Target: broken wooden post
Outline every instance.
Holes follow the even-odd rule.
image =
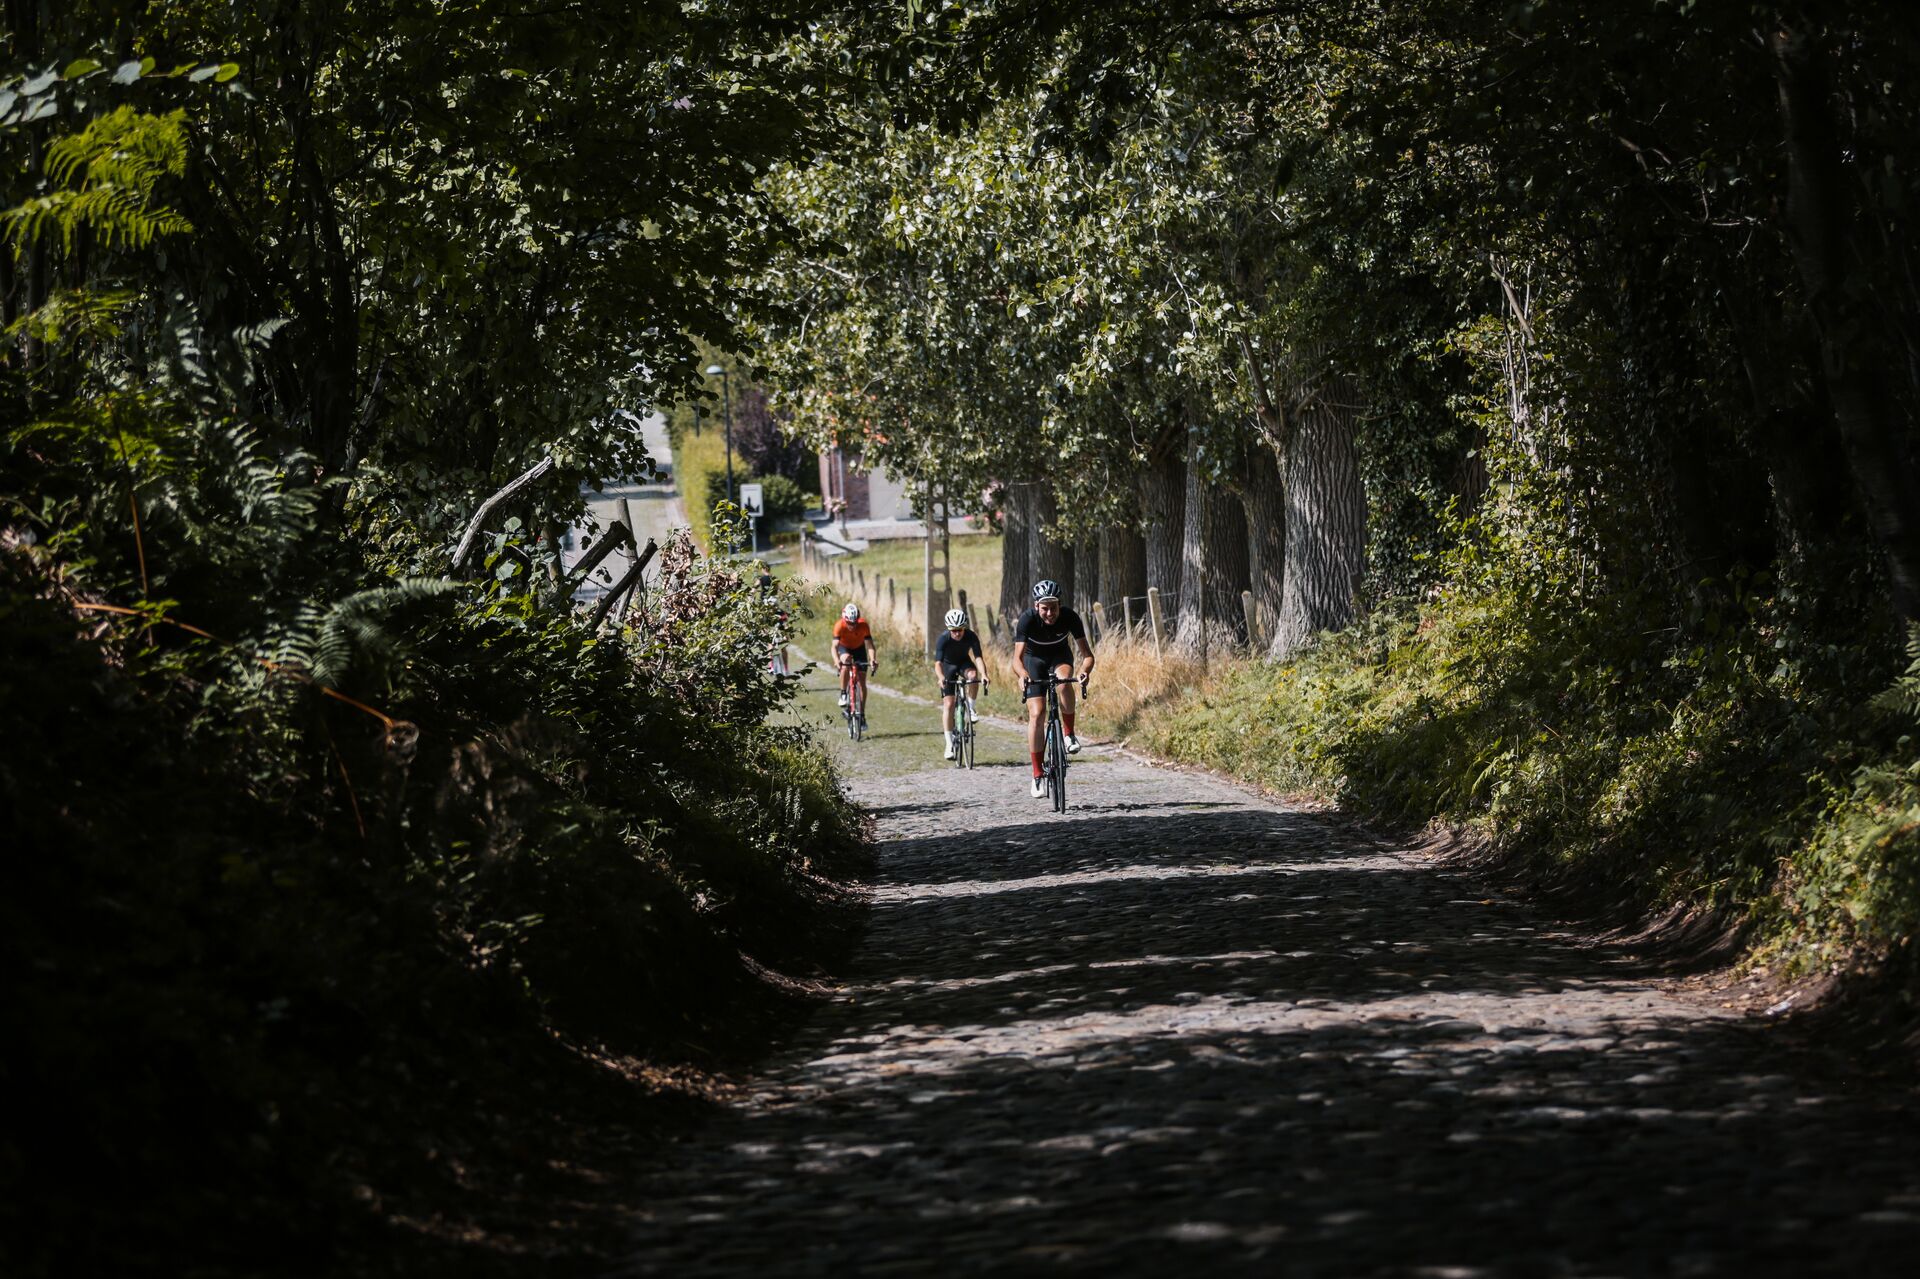
[[[1165,639],[1163,614],[1159,589],[1155,587],[1149,587],[1147,594],[1148,617],[1156,659],[1162,657],[1162,649]]]
[[[647,565],[657,550],[657,543],[651,539],[626,573],[601,600],[592,618],[590,629],[597,629],[618,600],[635,589]]]
[[[1258,650],[1259,642],[1257,610],[1251,590],[1243,590],[1240,595],[1246,627],[1247,644],[1250,652]]]
[[[554,468],[555,464],[551,457],[547,457],[511,481],[486,500],[475,513],[455,550],[452,561],[453,569],[458,570],[470,552],[488,516],[497,508]]]

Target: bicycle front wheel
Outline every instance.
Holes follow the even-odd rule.
[[[1052,779],[1052,795],[1053,807],[1056,812],[1064,812],[1066,808],[1066,788],[1067,758],[1063,731],[1057,719],[1049,723],[1048,740],[1049,772]]]
[[[962,748],[966,768],[970,770],[975,767],[975,760],[976,722],[970,711],[966,716]]]

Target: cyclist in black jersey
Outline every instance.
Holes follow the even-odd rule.
[[[954,727],[956,695],[974,699],[974,685],[978,685],[978,696],[985,696],[988,682],[980,638],[968,625],[967,614],[956,607],[946,613],[944,619],[946,628],[935,645],[934,674],[939,681],[942,701],[942,729],[945,742],[945,759],[954,759],[959,744]]]
[[[1033,604],[1018,620],[1015,632],[1015,662],[1026,672],[1025,696],[1028,711],[1030,756],[1033,773],[1031,794],[1036,798],[1045,797],[1042,741],[1046,711],[1046,690],[1049,677],[1072,678],[1075,648],[1082,662],[1078,673],[1083,679],[1094,670],[1095,659],[1079,614],[1061,603],[1058,584],[1044,579],[1032,587]],[[1061,719],[1069,754],[1081,750],[1075,731],[1075,688],[1069,684],[1059,689]]]

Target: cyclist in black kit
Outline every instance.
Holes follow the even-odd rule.
[[[942,729],[946,744],[944,758],[954,759],[958,745],[954,724],[956,695],[965,696],[971,703],[974,699],[973,687],[977,682],[980,696],[984,696],[988,685],[980,637],[969,627],[966,612],[956,608],[947,612],[943,619],[946,627],[935,647],[934,673],[939,681],[942,701]]]
[[[1081,658],[1080,676],[1083,681],[1094,669],[1095,659],[1079,615],[1060,601],[1058,583],[1043,579],[1032,587],[1033,604],[1019,619],[1015,633],[1015,663],[1023,668],[1026,676],[1025,693],[1029,722],[1029,747],[1033,773],[1031,794],[1037,798],[1045,796],[1042,737],[1045,729],[1047,683],[1050,677],[1072,678],[1075,647]],[[1075,687],[1069,685],[1059,688],[1061,718],[1069,754],[1081,750],[1075,731]]]

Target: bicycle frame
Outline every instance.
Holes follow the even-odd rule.
[[[1044,753],[1043,775],[1046,776],[1055,812],[1064,812],[1066,808],[1066,776],[1068,764],[1064,728],[1058,693],[1059,688],[1067,684],[1082,683],[1084,692],[1083,677],[1070,677],[1063,679],[1054,672],[1050,672],[1046,692],[1046,714],[1043,735]]]

